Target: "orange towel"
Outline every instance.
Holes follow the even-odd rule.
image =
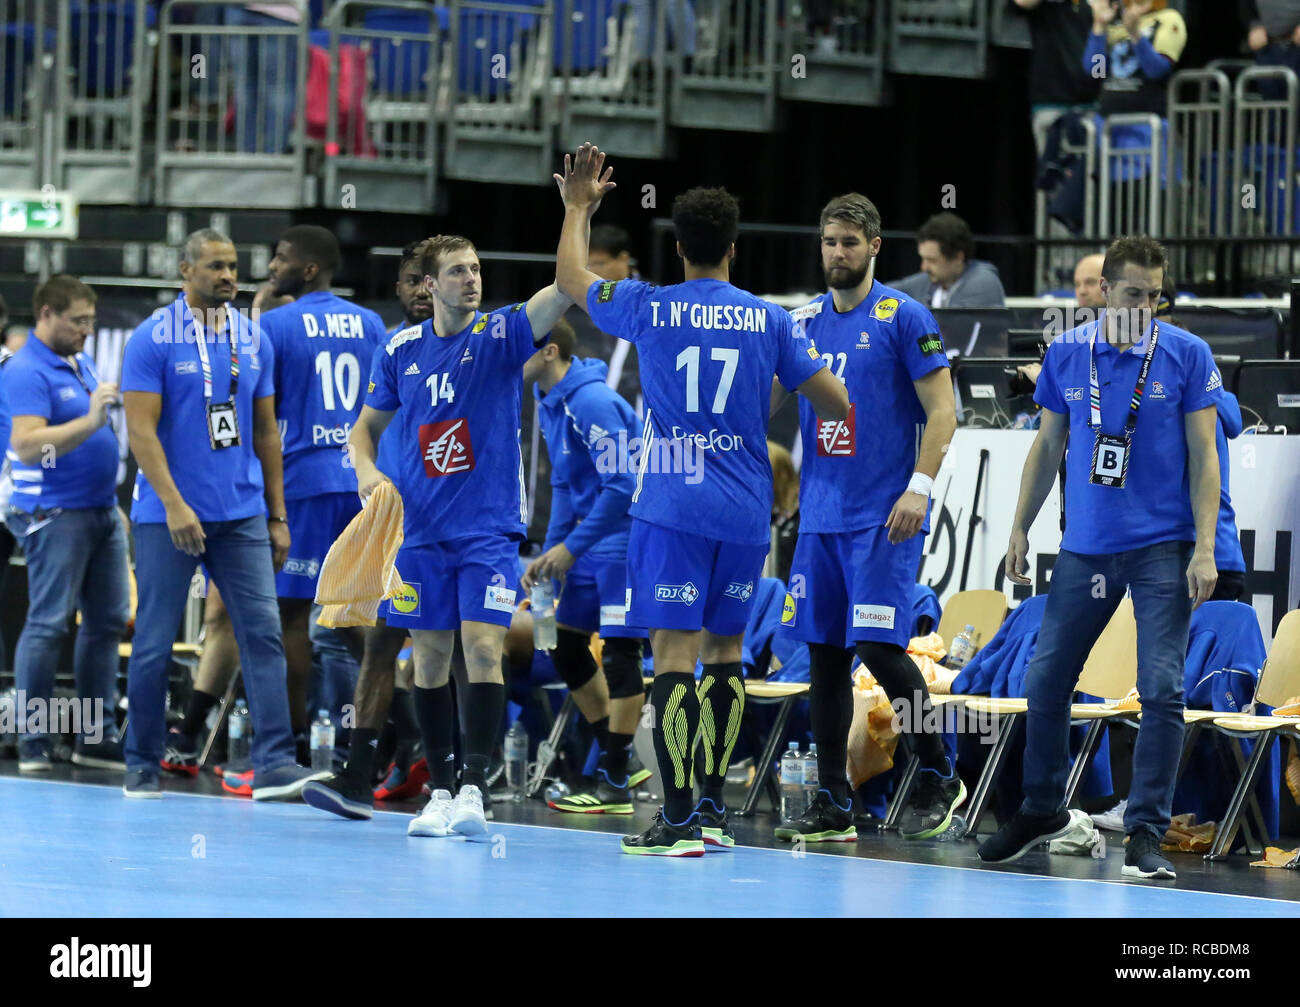
[[[1173,816],[1168,830],[1161,844],[1162,849],[1167,851],[1204,853],[1209,851],[1213,843],[1217,827],[1215,821],[1197,824],[1195,814],[1187,813]]]
[[[321,569],[315,602],[324,606],[318,624],[332,628],[376,624],[379,601],[401,597],[407,588],[395,566],[395,559],[404,539],[403,527],[404,509],[400,495],[392,483],[384,482],[369,497],[362,511],[356,515],[329,550]]]
[[[1275,868],[1282,868],[1295,861],[1300,854],[1300,849],[1288,851],[1275,847],[1266,847],[1263,859],[1251,863],[1250,867]]]

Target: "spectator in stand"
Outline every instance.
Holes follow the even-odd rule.
[[[965,220],[950,212],[943,212],[930,217],[917,232],[917,248],[921,263],[921,271],[890,284],[929,308],[1001,308],[1005,306],[1005,293],[996,267],[986,261],[973,259],[974,241],[971,230]]]
[[[1086,45],[1092,18],[1088,5],[1081,0],[1011,0],[1017,7],[1024,11],[1029,23],[1031,35],[1029,82],[1031,121],[1036,143],[1041,154],[1047,128],[1065,112],[1084,112],[1091,108],[1097,97],[1098,81],[1079,66],[1075,55]]]
[[[1074,273],[1074,285],[1077,304],[1079,309],[1087,309],[1095,312],[1105,308],[1105,299],[1100,287],[1103,263],[1105,258],[1104,253],[1097,253],[1084,256],[1078,261]]]
[[[1283,66],[1300,75],[1300,0],[1239,0],[1239,10],[1243,20],[1249,27],[1247,42],[1258,66]],[[1282,97],[1279,92],[1274,97]]]
[[[31,334],[32,328],[19,324],[12,324],[3,330],[3,348],[12,354],[17,353],[25,344]]]
[[[238,150],[247,153],[281,154],[288,151],[293,138],[298,72],[298,39],[290,34],[268,35],[236,34],[231,36],[229,55],[236,89],[235,111]],[[253,29],[275,28],[282,29],[299,24],[302,14],[295,3],[246,3],[225,9],[225,25]]]
[[[1083,52],[1082,63],[1085,73],[1103,80],[1099,109],[1102,116],[1124,113],[1149,113],[1165,116],[1167,78],[1173,71],[1187,42],[1186,26],[1181,13],[1166,6],[1166,0],[1124,0],[1123,11],[1111,0],[1089,0],[1093,15],[1092,29]]]

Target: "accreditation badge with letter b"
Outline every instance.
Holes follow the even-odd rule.
[[[240,445],[236,408],[233,402],[207,403],[207,419],[211,446],[214,451]]]
[[[1117,488],[1124,488],[1131,444],[1128,434],[1121,436],[1108,435],[1098,432],[1095,441],[1090,478],[1090,483]]]

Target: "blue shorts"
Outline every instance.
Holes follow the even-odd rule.
[[[627,624],[647,628],[692,631],[703,629],[721,637],[743,634],[752,606],[752,598],[768,552],[768,545],[739,545],[671,529],[634,519],[628,542],[628,580],[632,590]]]
[[[396,558],[396,568],[406,587],[404,596],[381,603],[378,613],[388,626],[417,630],[457,630],[465,620],[509,626],[519,600],[517,572],[518,540],[502,534],[484,534],[453,539],[433,545],[400,549]]]
[[[905,649],[911,637],[914,588],[925,536],[919,533],[899,545],[889,544],[887,527],[879,526],[848,533],[800,533],[791,568],[790,582],[782,616],[782,630],[797,640],[848,648],[860,641],[892,642]]]
[[[645,630],[627,625],[627,615],[630,591],[627,587],[627,566],[625,557],[594,556],[588,553],[580,557],[567,574],[562,586],[557,588],[559,602],[555,618],[559,624],[588,633],[598,632],[601,638],[626,638],[645,639]]]
[[[361,508],[361,502],[356,492],[324,494],[285,502],[291,541],[288,560],[276,576],[277,597],[314,599],[321,566],[330,548]]]

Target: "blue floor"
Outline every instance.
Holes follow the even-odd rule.
[[[345,822],[299,804],[271,804],[170,793],[159,801],[127,801],[117,788],[0,777],[0,916],[451,916],[474,915],[579,916],[953,916],[1300,917],[1300,903],[1135,884],[1077,880],[980,870],[750,848],[685,860],[625,857],[612,835],[547,827],[489,823],[489,837],[472,843],[459,838],[407,840],[408,815],[380,813],[370,822]]]

